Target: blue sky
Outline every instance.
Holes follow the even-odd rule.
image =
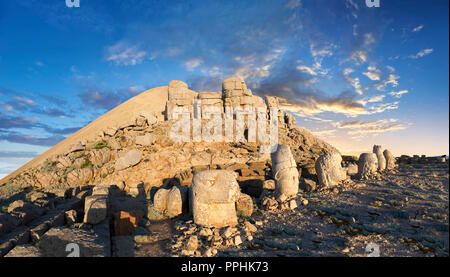
[[[0,177],[4,176],[115,106],[149,88],[168,84],[173,79],[186,81],[195,91],[218,91],[224,78],[234,75],[242,76],[256,95],[275,95],[285,98],[286,108],[295,113],[298,123],[346,153],[371,150],[373,144],[381,144],[396,154],[420,154],[435,155],[448,154],[449,127],[449,36],[448,1],[380,0],[380,8],[368,8],[363,0],[321,0],[195,1],[80,0],[80,8],[68,8],[63,0],[0,1]]]

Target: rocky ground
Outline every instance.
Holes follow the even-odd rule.
[[[0,251],[3,256],[65,256],[69,254],[65,247],[70,243],[78,243],[84,256],[132,256],[139,257],[184,256],[255,257],[276,256],[300,257],[307,256],[366,256],[371,253],[389,257],[400,256],[449,256],[449,215],[448,196],[449,174],[448,163],[432,164],[401,164],[397,170],[381,174],[378,180],[361,181],[349,180],[335,188],[309,192],[301,190],[297,198],[286,200],[282,206],[276,201],[270,205],[262,200],[273,193],[265,189],[260,197],[253,197],[254,210],[251,216],[239,214],[239,226],[219,229],[200,227],[193,223],[191,215],[186,214],[170,219],[153,208],[150,196],[141,195],[135,196],[126,193],[117,188],[109,188],[109,208],[110,220],[94,225],[83,223],[83,202],[87,195],[100,193],[91,187],[65,192],[59,196],[28,189],[17,193],[12,197],[0,198],[2,228],[10,226],[10,232],[0,235]],[[116,235],[113,215],[120,211],[138,211],[136,226],[130,235]],[[367,249],[371,244],[375,244],[375,249]]]
[[[303,198],[308,200],[308,205],[299,205],[296,209],[282,211],[278,210],[266,211],[258,208],[250,218],[241,218],[241,236],[244,242],[238,246],[225,247],[221,246],[214,248],[218,250],[217,256],[348,256],[353,257],[366,256],[373,251],[365,248],[372,243],[378,244],[380,256],[449,256],[449,220],[448,192],[449,178],[448,164],[413,165],[401,165],[397,172],[383,174],[379,180],[356,182],[351,185],[344,185],[332,190],[308,193],[300,193]],[[179,230],[184,229],[171,242],[172,253],[184,255],[193,255],[200,254],[183,249],[196,227],[194,224],[184,224]],[[256,228],[248,241],[244,222],[252,223]],[[198,236],[204,246],[204,256],[211,248],[208,243],[208,236]]]

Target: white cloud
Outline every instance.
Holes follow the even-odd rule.
[[[199,58],[194,58],[187,60],[184,64],[184,65],[188,71],[192,71],[196,68],[200,66],[203,62],[203,59]]]
[[[128,88],[128,89],[130,92],[135,94],[136,93],[143,91],[143,88],[139,86],[131,86],[129,87]]]
[[[391,95],[397,98],[401,98],[402,95],[408,93],[408,90],[400,90],[402,91],[394,92],[395,91],[390,92],[390,96]]]
[[[369,72],[366,72],[362,74],[366,76],[370,79],[374,81],[378,81],[381,80],[380,73],[381,75],[381,71],[374,66],[368,66],[368,68]]]
[[[429,49],[425,49],[419,52],[415,55],[410,55],[409,58],[416,59],[418,59],[430,54],[435,50],[431,48]]]
[[[379,73],[375,72],[372,72],[368,71],[370,72],[365,72],[362,74],[366,76],[370,79],[374,81],[376,81],[380,80],[380,76]]]
[[[343,73],[344,77],[354,88],[357,93],[361,95],[363,94],[362,85],[361,87],[360,81],[358,77],[353,78],[349,75],[354,72],[354,70],[350,68],[346,68]]]
[[[386,67],[391,73],[395,72],[395,68],[391,66],[387,65],[389,66],[386,66]]]
[[[287,2],[285,6],[288,9],[294,9],[301,6],[301,1],[299,0],[291,0]]]
[[[307,66],[297,66],[297,69],[305,73],[308,73],[310,75],[314,75],[314,76],[318,74],[314,71],[314,70]]]
[[[381,113],[387,110],[393,110],[398,109],[399,106],[399,102],[397,101],[398,102],[388,103],[381,103],[377,105],[373,106],[368,109],[370,110],[369,114]]]
[[[367,33],[365,34],[364,35],[364,43],[365,47],[367,47],[376,42],[375,38],[374,38],[372,33]]]
[[[108,56],[105,60],[113,62],[117,65],[125,65],[123,66],[136,65],[142,63],[147,55],[147,52],[139,50],[137,46],[128,46],[126,43],[120,42],[108,48]]]
[[[367,54],[366,52],[361,50],[357,50],[357,51],[352,52],[351,57],[351,59],[355,61],[356,63],[365,62],[367,61]]]
[[[423,24],[421,25],[420,25],[416,27],[411,31],[413,32],[418,32],[422,30],[424,26]]]
[[[389,74],[389,76],[387,80],[384,80],[379,83],[375,85],[375,88],[379,91],[384,91],[386,86],[389,84],[391,84],[392,87],[398,87],[399,83],[398,82],[399,76],[394,74]]]
[[[406,127],[405,125],[401,123],[398,123],[396,124],[382,125],[378,126],[374,126],[362,129],[354,130],[348,132],[349,135],[361,134],[368,133],[381,133],[390,131],[401,130],[405,129]]]
[[[372,97],[367,100],[367,102],[371,103],[376,102],[381,102],[385,97],[385,95],[378,95],[373,97]]]
[[[357,120],[349,122],[340,122],[335,125],[335,126],[339,128],[350,129],[357,129],[364,128],[386,124],[399,121],[397,120],[399,119],[378,119],[380,120],[375,120],[367,121]]]

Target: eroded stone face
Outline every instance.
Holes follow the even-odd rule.
[[[381,147],[381,145],[374,145],[373,148],[373,153],[375,153],[377,157],[378,163],[378,170],[381,171],[385,170],[386,168],[386,160],[383,154]]]
[[[271,154],[273,178],[275,179],[276,183],[276,193],[279,195],[283,195],[287,197],[295,196],[298,192],[299,186],[299,176],[295,161],[292,155],[291,151],[289,147],[285,145],[278,145],[277,151]]]
[[[169,101],[179,100],[183,100],[188,98],[188,85],[185,83],[181,81],[176,80],[172,80],[169,84]]]
[[[203,226],[220,228],[227,226],[233,226],[237,224],[237,220],[235,204],[240,194],[239,186],[236,180],[236,175],[234,172],[226,170],[209,170],[199,172],[194,175],[191,188],[192,208],[194,220],[195,223]]]
[[[342,158],[340,154],[336,153],[331,153],[333,154],[328,154],[320,156],[317,160],[315,166],[320,187],[329,187],[338,185],[342,181],[346,179],[346,174],[345,170],[341,167]]]
[[[377,155],[373,153],[362,153],[359,158],[358,163],[358,174],[359,178],[364,179],[369,179],[375,174],[376,174],[378,167],[378,162]]]
[[[396,160],[395,158],[390,151],[386,149],[387,150],[384,150],[383,154],[385,158],[386,162],[386,168],[387,170],[391,170],[395,168],[397,166],[396,164]]]

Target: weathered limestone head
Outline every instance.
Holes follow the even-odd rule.
[[[168,88],[169,90],[169,100],[183,99],[187,98],[188,86],[186,83],[178,80],[172,80],[169,84]]]
[[[320,186],[325,187],[330,187],[338,185],[342,181],[346,179],[346,173],[345,169],[343,169],[341,165],[342,159],[341,155],[337,153],[332,153],[330,154],[326,154],[319,157],[316,162],[315,167],[319,183]]]
[[[373,148],[373,153],[375,153],[377,157],[378,161],[378,170],[381,171],[385,170],[386,168],[386,161],[382,151],[381,145],[374,145]]]
[[[359,158],[358,163],[358,175],[360,179],[371,179],[374,174],[376,174],[378,167],[378,159],[376,154],[372,153],[362,153]]]
[[[381,145],[374,145],[373,148],[373,153],[375,153],[382,152],[382,148]]]
[[[246,95],[251,95],[251,92],[247,87],[244,80],[242,78],[238,77],[232,77],[224,80],[222,84],[222,88],[223,96],[224,100],[226,98],[238,97]]]
[[[396,163],[395,157],[392,154],[387,148],[386,150],[384,150],[383,154],[385,158],[386,162],[386,168],[387,170],[391,170],[395,168],[397,166]]]
[[[196,173],[193,178],[191,189],[191,201],[194,220],[196,224],[204,226],[221,228],[227,226],[233,226],[237,224],[237,220],[235,203],[240,195],[240,189],[236,179],[236,175],[233,171],[223,170],[208,170]]]
[[[284,195],[288,197],[294,196],[298,193],[299,183],[299,176],[295,160],[293,156],[289,147],[285,145],[278,145],[277,151],[271,154],[273,178],[275,179],[276,183],[276,191],[278,195]]]

